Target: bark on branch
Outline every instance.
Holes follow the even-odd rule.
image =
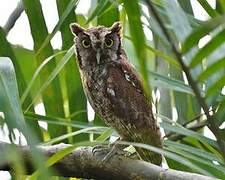
[[[6,34],[8,34],[8,33],[13,27],[20,16],[24,10],[23,2],[24,1],[20,0],[17,5],[17,6],[11,14],[8,19],[3,29],[5,30]]]
[[[103,164],[102,160],[105,155],[104,153],[96,153],[93,155],[92,151],[93,147],[81,147],[74,150],[73,152],[66,156],[54,165],[53,167],[57,173],[61,176],[68,177],[91,178],[98,179],[133,179],[131,180],[140,179],[146,180],[153,179],[164,179],[171,180],[178,179],[187,180],[191,179],[198,180],[209,180],[214,178],[212,178],[193,173],[189,173],[185,172],[168,169],[164,169],[158,166],[142,161],[138,160],[134,160],[124,157],[120,155],[116,155],[109,160]],[[43,154],[48,157],[71,145],[63,144],[58,144],[58,145],[38,147]],[[17,147],[22,152],[23,158],[26,163],[27,172],[28,174],[32,173],[33,169],[31,161],[31,155],[28,147]],[[7,143],[0,142],[0,154],[8,150],[11,145]],[[7,171],[12,169],[12,163],[8,162],[4,164],[0,164],[0,170],[7,170]]]

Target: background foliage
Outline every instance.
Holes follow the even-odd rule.
[[[225,106],[224,90],[225,80],[225,48],[224,44],[225,36],[224,21],[225,6],[223,0],[216,1],[216,8],[212,8],[206,0],[198,0],[210,17],[208,21],[202,21],[195,18],[190,1],[174,0],[120,0],[116,1],[104,0],[91,1],[91,5],[88,14],[77,14],[75,10],[80,1],[76,0],[56,0],[59,19],[52,32],[48,32],[40,0],[23,0],[23,6],[29,21],[30,28],[34,43],[33,51],[7,42],[7,30],[0,26],[0,56],[9,58],[0,58],[0,111],[2,115],[0,119],[2,129],[6,124],[10,133],[10,140],[14,143],[16,128],[24,135],[28,144],[32,147],[37,144],[52,144],[62,142],[74,144],[74,148],[79,145],[108,141],[113,132],[111,129],[107,128],[96,114],[94,120],[88,120],[88,112],[86,99],[83,92],[77,67],[73,47],[73,37],[69,29],[70,23],[76,22],[85,27],[101,25],[110,26],[116,21],[121,21],[123,25],[123,45],[130,60],[141,73],[147,94],[152,97],[156,109],[155,113],[165,133],[163,150],[146,146],[144,147],[163,154],[169,167],[173,169],[199,173],[218,178],[225,178],[225,128],[224,124]],[[34,160],[39,168],[39,173],[34,173],[31,179],[39,175],[46,176],[51,172],[43,168],[41,155],[37,155],[35,148],[33,148]],[[53,49],[50,42],[58,30],[61,34],[62,44],[61,49]],[[23,172],[20,161],[20,156],[15,152],[15,160],[16,177]],[[69,152],[68,150],[49,160],[46,165],[52,164]],[[40,103],[44,104],[45,115],[39,115],[35,108]],[[200,47],[199,42],[207,36],[210,40]],[[47,129],[42,127],[39,122],[47,122]],[[8,159],[13,157],[7,156],[0,159],[0,163]],[[211,133],[210,138],[205,134],[207,128]]]

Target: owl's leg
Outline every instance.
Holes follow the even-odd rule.
[[[102,160],[103,162],[107,162],[109,160],[115,155],[117,154],[118,155],[124,155],[125,152],[123,150],[119,149],[118,148],[115,144],[105,156]]]
[[[120,142],[118,141],[129,141],[131,140],[121,137],[120,137],[115,141],[110,144],[111,148],[112,147],[116,146],[117,149],[121,150],[125,149],[128,145],[118,143]]]
[[[116,141],[119,141],[117,140],[114,142],[110,143],[107,145],[97,145],[93,147],[92,152],[94,156],[95,153],[99,153],[106,154],[110,152],[112,148],[115,144]]]
[[[140,159],[140,158],[136,151],[135,152],[131,152],[127,150],[123,150],[129,146],[124,144],[119,144],[118,141],[123,141],[132,142],[132,139],[128,138],[120,137],[120,138],[111,144],[109,144],[113,147],[112,148],[114,148],[116,154],[119,154],[132,159]],[[107,159],[108,157],[106,156],[112,157],[112,156],[114,152],[113,151],[111,155],[110,152],[106,155],[105,159],[106,158]],[[112,151],[114,149],[110,150]]]
[[[124,154],[122,154],[126,157],[133,159],[140,159],[136,151],[134,152],[129,151],[129,149],[125,150],[123,149],[128,148],[130,147],[127,145],[122,144],[118,144],[117,142],[117,145],[115,141],[115,144],[119,149],[124,151]],[[125,138],[121,138],[118,140],[123,141],[132,142],[132,139],[128,138],[130,139]]]
[[[114,145],[114,141],[113,143],[109,143],[108,145],[98,145],[94,146],[92,150],[92,154],[95,155],[96,153],[100,153],[104,155],[109,153]]]
[[[128,156],[127,153],[129,153],[123,150],[123,149],[127,147],[127,145],[119,144],[118,141],[121,140],[125,141],[126,140],[119,138],[121,139],[119,139],[112,143],[107,146],[102,145],[98,145],[94,147],[93,146],[92,152],[94,156],[97,153],[103,154],[103,156],[104,156],[102,160],[103,162],[107,162],[112,157],[115,155],[119,155]]]
[[[120,155],[128,157],[131,155],[128,151],[124,151],[124,150],[127,146],[128,145],[120,144],[119,145],[119,141],[129,141],[129,139],[121,138],[121,137],[110,145],[112,146],[112,147],[110,151],[106,155],[103,159],[103,160],[101,161],[106,162],[112,157],[115,155]]]
[[[99,153],[104,155],[109,153],[111,148],[109,147],[111,146],[105,145],[98,145],[94,146],[92,150],[92,154],[94,155]]]

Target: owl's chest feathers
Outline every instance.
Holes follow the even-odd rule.
[[[106,84],[108,76],[107,69],[107,67],[101,66],[97,67],[96,67],[94,71],[88,70],[83,70],[81,74],[82,81],[84,88],[85,93],[91,105],[95,111],[96,112],[101,116],[104,118],[109,118],[111,110],[111,105],[110,101],[107,96],[106,92],[107,88],[107,84]]]
[[[107,82],[110,81],[109,68],[109,66],[105,66],[105,67],[97,69],[94,71],[82,71],[81,74],[82,82],[84,89],[86,95],[91,105],[95,111],[100,117],[104,119],[105,123],[112,127],[116,129],[116,131],[121,135],[119,136],[125,137],[126,131],[124,131],[127,127],[125,126],[129,126],[129,123],[125,123],[122,121],[124,120],[119,117],[115,115],[114,110],[115,106],[117,106],[109,97],[109,93],[111,97],[112,96],[115,96],[115,91],[108,86]]]

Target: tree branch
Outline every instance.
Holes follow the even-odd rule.
[[[104,153],[95,153],[94,156],[92,152],[93,148],[91,147],[81,147],[78,148],[55,164],[53,166],[54,170],[61,176],[68,177],[89,178],[100,179],[139,179],[143,180],[148,179],[164,179],[171,180],[175,179],[179,180],[187,180],[191,179],[200,180],[210,180],[214,178],[212,178],[197,174],[179,171],[168,169],[164,169],[158,166],[139,160],[134,160],[118,155],[114,156],[108,161],[103,163],[102,160],[105,155]],[[18,150],[22,153],[23,157],[22,157],[26,165],[27,174],[31,174],[34,170],[33,168],[31,159],[32,159],[30,152],[29,147],[25,146],[21,147],[17,146]],[[42,146],[38,147],[43,154],[47,157],[49,157],[71,145],[63,144],[57,144],[59,145],[47,146]],[[0,154],[6,152],[11,145],[7,143],[0,142]],[[0,170],[11,170],[13,166],[11,162],[9,162],[0,165]]]
[[[5,28],[3,28],[6,33],[7,35],[8,33],[12,28],[15,24],[17,20],[20,16],[24,10],[23,2],[24,1],[20,0],[17,5],[17,6],[11,14],[8,19],[4,27]]]

